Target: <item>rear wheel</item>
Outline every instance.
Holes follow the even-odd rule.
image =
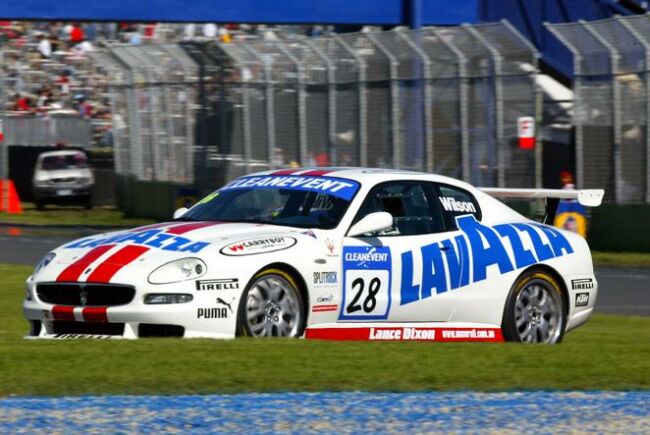
[[[289,274],[279,269],[266,269],[255,276],[243,294],[238,313],[238,334],[242,336],[261,337],[300,337],[303,333],[305,326],[306,316],[303,298],[295,279]]]
[[[566,314],[561,288],[555,279],[549,274],[545,272],[533,270],[522,275],[514,285],[508,297],[503,317],[502,327],[505,339],[509,341],[528,343],[541,343],[554,344],[560,342],[563,336],[566,322]]]

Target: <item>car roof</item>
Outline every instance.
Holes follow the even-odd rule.
[[[423,180],[456,185],[468,188],[473,186],[460,180],[445,176],[423,172],[384,168],[356,167],[301,167],[299,168],[290,168],[265,171],[247,175],[248,176],[261,176],[276,175],[299,176],[323,176],[349,179],[362,183],[375,184],[382,181],[401,180]]]

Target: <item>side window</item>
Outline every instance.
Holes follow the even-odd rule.
[[[431,199],[435,197],[431,183],[424,182],[405,181],[383,183],[374,187],[368,194],[354,220],[354,224],[367,215],[374,212],[389,212],[393,217],[394,222],[393,227],[372,236],[400,236],[436,233],[444,230],[444,223],[440,207]]]
[[[448,185],[438,185],[438,200],[441,208],[444,215],[447,229],[452,230],[457,229],[455,218],[462,215],[470,214],[474,215],[477,220],[481,221],[481,211],[477,202],[473,195],[463,189]]]

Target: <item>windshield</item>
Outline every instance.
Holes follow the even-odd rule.
[[[75,154],[69,154],[45,157],[42,161],[41,166],[43,170],[59,170],[68,169],[87,168],[87,161],[85,155],[81,153],[77,153]]]
[[[239,178],[203,199],[182,216],[181,220],[213,220],[217,221],[263,223],[308,228],[331,229],[336,227],[342,218],[359,187],[358,183],[351,180],[328,177],[298,176],[268,176]]]

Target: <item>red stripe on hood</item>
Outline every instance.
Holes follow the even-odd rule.
[[[83,319],[87,322],[99,322],[104,323],[108,322],[107,315],[107,307],[87,307],[82,310]]]
[[[90,275],[86,282],[103,283],[107,283],[121,269],[132,262],[150,249],[147,247],[134,245],[130,245],[124,247],[112,255],[99,265]]]
[[[312,170],[299,174],[302,176],[323,176],[332,172],[336,172],[333,170]]]
[[[70,265],[60,273],[56,280],[59,282],[73,282],[78,280],[80,276],[86,268],[88,266],[106,252],[114,247],[116,245],[102,245],[104,246],[99,246],[91,250],[78,260]]]
[[[52,315],[54,320],[71,321],[75,321],[74,312],[74,306],[63,306],[57,305],[52,308]]]
[[[210,226],[217,225],[221,224],[222,222],[211,221],[209,222],[196,222],[183,224],[167,229],[165,232],[169,234],[180,235],[199,229]]]
[[[282,170],[276,171],[270,174],[271,175],[290,175],[300,171],[303,169],[284,169]]]
[[[140,227],[139,227],[129,230],[129,232],[137,232],[154,229],[161,228],[178,224],[178,222],[163,222],[165,223],[160,223],[148,225]]]

